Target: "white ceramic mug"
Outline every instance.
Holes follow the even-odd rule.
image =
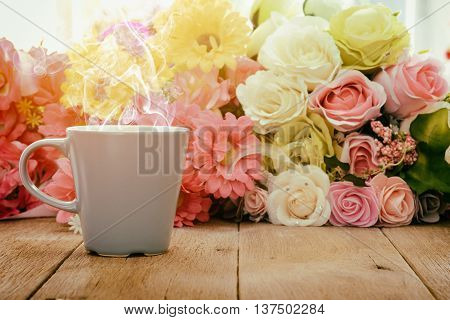
[[[125,126],[81,126],[67,128],[67,138],[40,140],[28,146],[22,154],[19,165],[20,175],[24,185],[31,194],[42,201],[59,209],[80,214],[84,243],[87,250],[106,256],[127,256],[134,253],[143,253],[147,255],[159,254],[168,250],[179,193],[189,130],[176,127]],[[58,200],[47,195],[38,189],[30,179],[27,169],[27,161],[34,150],[45,146],[51,146],[59,149],[70,159],[75,183],[76,199],[69,202]]]

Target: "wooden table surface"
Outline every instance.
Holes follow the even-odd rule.
[[[36,219],[30,220],[0,222],[0,299],[450,299],[450,222],[434,225],[367,229],[324,227],[318,228],[289,228],[262,223],[257,225],[250,223],[236,224],[217,220],[194,228],[175,229],[170,251],[166,255],[152,257],[104,258],[87,254],[83,248],[81,236],[70,233],[65,227],[56,224],[53,219]]]

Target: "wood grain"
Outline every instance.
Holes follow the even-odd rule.
[[[425,225],[411,226],[403,228],[383,228],[382,230],[396,248],[436,298],[450,300],[450,222],[433,225]]]
[[[81,244],[81,237],[68,232],[66,227],[58,225],[51,219],[20,220],[0,222],[0,299],[23,299],[31,297],[35,299],[280,299],[433,299],[450,299],[450,223],[397,228],[367,229],[326,227],[322,228],[290,228],[265,224],[240,224],[240,233],[236,224],[218,221],[192,228],[175,229],[171,250],[165,255],[153,257],[132,257],[125,259],[103,258],[86,254]]]
[[[293,228],[263,224],[241,224],[240,229],[239,262],[239,295],[241,299],[433,299],[432,295],[380,230],[376,228],[368,229],[326,227],[314,228]]]
[[[57,224],[53,218],[49,219],[33,219],[17,221],[1,221],[0,226],[0,299],[26,299],[41,285],[45,282],[58,267],[63,260],[69,256],[76,247],[83,241],[79,235],[75,235],[65,227]]]
[[[32,299],[235,299],[237,295],[237,269],[238,225],[220,221],[213,221],[208,224],[201,225],[191,228],[175,229],[170,250],[165,255],[151,257],[105,258],[87,254],[81,246],[77,249],[35,295]]]

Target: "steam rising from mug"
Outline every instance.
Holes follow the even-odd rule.
[[[170,105],[172,91],[167,89],[172,74],[171,67],[167,65],[163,46],[152,28],[151,23],[131,20],[124,11],[120,10],[120,17],[117,21],[108,25],[101,21],[97,23],[84,39],[72,47],[62,61],[49,65],[45,59],[46,53],[37,48],[33,56],[22,54],[17,56],[15,62],[17,67],[32,73],[37,77],[54,72],[58,68],[64,68],[65,80],[61,86],[62,96],[60,101],[65,108],[71,108],[84,117],[84,123],[88,125],[138,125],[171,126],[175,115]]]

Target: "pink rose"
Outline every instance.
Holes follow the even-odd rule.
[[[431,103],[441,100],[446,95],[448,87],[446,80],[439,74],[443,71],[443,66],[438,60],[419,56],[414,56],[396,65],[391,66],[378,73],[374,79],[384,87],[387,95],[387,101],[385,107],[386,111],[401,119],[416,115],[424,109]]]
[[[379,218],[381,224],[389,226],[398,226],[410,224],[415,212],[415,197],[409,186],[399,177],[388,177],[381,173],[380,173],[370,181],[370,185],[373,186],[376,191],[381,204],[380,219]]]
[[[356,133],[352,133],[346,137],[341,156],[341,161],[350,165],[350,173],[360,176],[365,177],[371,174],[379,168],[381,164],[377,156],[377,147],[375,141],[375,139],[369,136]]]
[[[3,37],[0,41],[0,110],[5,110],[9,109],[11,102],[17,102],[20,98],[20,84],[18,75],[14,67],[13,59],[16,52],[11,42],[10,42]]]
[[[262,219],[264,215],[267,211],[267,202],[268,192],[262,188],[256,187],[254,189],[246,192],[244,196],[244,208],[246,212],[250,214],[251,218],[252,218],[258,221]]]
[[[310,100],[310,108],[315,111],[323,115],[330,123],[333,127],[342,132],[348,132],[356,130],[362,127],[367,121],[375,119],[381,115],[380,110],[386,101],[386,93],[381,85],[371,81],[360,72],[355,70],[349,71],[342,71],[335,80],[326,85],[320,85],[311,93]]]
[[[332,213],[329,220],[332,225],[337,226],[346,226],[369,227],[374,225],[378,220],[380,209],[379,201],[374,188],[370,187],[356,187],[350,182],[336,182],[331,184],[328,196],[329,201],[332,206]]]

